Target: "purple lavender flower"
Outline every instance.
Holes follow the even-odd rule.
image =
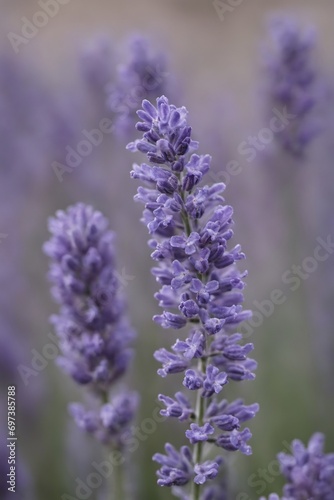
[[[101,118],[113,119],[113,115],[107,103],[109,94],[109,88],[115,78],[115,63],[114,59],[115,55],[112,49],[112,41],[107,35],[98,35],[87,43],[79,55],[79,62],[81,77],[84,84],[81,106],[83,106],[90,124],[100,122]]]
[[[300,157],[304,155],[306,148],[311,141],[319,132],[319,125],[314,115],[314,109],[318,100],[318,94],[315,69],[312,56],[315,45],[315,38],[314,33],[311,29],[303,33],[295,20],[290,18],[278,18],[273,20],[270,26],[270,32],[274,47],[272,53],[267,55],[267,69],[269,81],[268,93],[271,105],[280,111],[288,114],[292,122],[275,135],[284,150],[295,157]]]
[[[78,425],[104,442],[110,441],[120,447],[125,433],[134,415],[138,397],[131,393],[110,394],[111,387],[127,370],[132,354],[129,344],[134,337],[134,332],[131,328],[127,319],[124,298],[121,292],[116,272],[113,242],[115,236],[108,229],[108,221],[101,213],[84,204],[78,204],[63,211],[58,211],[55,217],[50,219],[49,226],[52,237],[44,246],[44,251],[51,259],[49,278],[53,285],[52,290],[53,296],[60,306],[60,314],[51,318],[57,333],[62,354],[58,359],[58,365],[79,384],[88,386],[89,390],[102,401],[103,405],[88,411],[81,405],[71,405],[70,411]]]
[[[36,70],[29,61],[25,61],[6,51],[1,51],[0,56],[0,128],[1,184],[1,200],[5,196],[7,200],[7,211],[11,211],[14,206],[18,206],[17,210],[21,210],[26,200],[26,194],[47,181],[50,173],[49,169],[45,168],[48,152],[47,148],[49,140],[47,130],[50,122],[49,115],[49,107],[52,100],[45,86],[41,76],[36,76]]]
[[[128,62],[120,66],[118,72],[115,83],[109,87],[109,92],[108,103],[112,111],[117,114],[116,123],[116,128],[117,132],[123,135],[129,135],[135,122],[136,117],[135,112],[144,98],[151,100],[166,92],[169,85],[165,56],[161,53],[153,54],[151,50],[151,42],[146,38],[139,36],[135,36],[130,39],[128,44],[129,58]]]
[[[287,482],[283,489],[283,495],[282,500],[288,500],[292,499],[297,500],[311,499],[318,500],[334,500],[334,453],[328,454],[324,454],[324,435],[320,433],[315,433],[310,439],[306,448],[300,440],[294,440],[291,446],[292,456],[282,452],[278,455],[281,471]],[[275,500],[275,495],[272,495],[268,500]]]
[[[84,80],[90,88],[99,94],[104,94],[106,91],[106,86],[110,83],[112,76],[112,61],[111,40],[106,36],[99,36],[92,40],[84,49],[81,55],[80,62],[82,74]]]
[[[141,120],[136,128],[143,133],[143,138],[129,144],[128,150],[145,152],[151,164],[134,165],[131,176],[145,183],[147,187],[139,187],[135,199],[145,204],[143,219],[152,237],[148,245],[153,249],[152,258],[158,263],[152,272],[162,287],[156,296],[164,312],[153,319],[163,327],[180,330],[189,325],[190,332],[172,346],[172,352],[159,348],[154,357],[163,364],[157,373],[162,376],[184,372],[183,384],[189,391],[189,397],[177,392],[174,398],[158,395],[166,407],[161,414],[188,422],[187,438],[193,446],[192,454],[187,446],[179,452],[168,444],[167,456],[158,454],[153,457],[160,465],[158,485],[178,487],[172,491],[179,496],[179,487],[190,484],[191,496],[184,490],[180,497],[198,500],[200,493],[200,485],[216,476],[222,461],[219,459],[203,462],[203,445],[210,443],[229,451],[239,451],[250,455],[251,449],[247,442],[251,436],[248,428],[241,430],[242,424],[253,417],[259,409],[257,404],[246,406],[240,399],[230,404],[218,397],[228,382],[253,379],[256,363],[246,356],[253,348],[253,344],[239,345],[243,335],[231,332],[237,325],[250,316],[250,312],[242,310],[243,275],[236,270],[235,262],[244,258],[239,246],[228,250],[228,242],[232,236],[232,207],[222,205],[224,185],[200,186],[201,182],[209,172],[211,157],[207,155],[194,154],[199,144],[191,138],[191,127],[187,124],[187,108],[175,108],[164,96],[157,99],[157,108],[146,99],[137,113]],[[195,408],[190,399],[193,391],[197,394]],[[213,489],[203,494],[203,498],[211,498]]]
[[[171,444],[167,443],[165,446],[166,456],[159,453],[154,455],[153,459],[161,464],[161,468],[158,472],[158,484],[161,486],[182,486],[188,483],[193,473],[191,450],[186,446],[181,447],[180,453]]]

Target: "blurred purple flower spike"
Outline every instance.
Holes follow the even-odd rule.
[[[273,48],[271,52],[266,53],[266,63],[268,78],[268,94],[270,105],[289,117],[290,123],[275,136],[280,143],[282,148],[294,157],[303,157],[308,146],[321,129],[320,124],[315,114],[315,109],[320,97],[318,78],[313,57],[316,41],[315,32],[310,29],[303,31],[295,19],[288,17],[274,17],[269,26],[270,33],[273,44]]]
[[[283,489],[283,495],[281,500],[302,500],[306,499],[323,500],[334,500],[334,453],[324,454],[324,435],[320,433],[315,433],[310,439],[306,448],[300,440],[294,440],[291,445],[291,449],[292,455],[284,453],[278,453],[278,459],[280,466],[281,472],[287,482]],[[271,494],[267,500],[280,500],[279,496],[275,494]],[[263,496],[260,500],[266,500]]]
[[[70,405],[70,411],[79,427],[93,434],[101,441],[122,448],[124,438],[136,411],[137,395],[123,390],[117,395],[111,394],[111,390],[116,381],[125,373],[132,358],[132,350],[128,347],[135,335],[126,315],[126,306],[115,267],[114,242],[114,235],[108,228],[108,221],[101,213],[84,204],[78,204],[63,211],[58,211],[55,217],[50,219],[49,228],[52,235],[50,239],[43,247],[50,260],[49,278],[53,286],[52,291],[54,297],[60,306],[59,314],[50,318],[58,336],[62,354],[58,359],[58,365],[79,384],[87,386],[88,390],[100,401],[96,408],[87,411],[82,405]]]
[[[155,53],[152,49],[153,45],[151,41],[141,36],[133,36],[128,43],[128,62],[119,66],[117,76],[115,81],[109,88],[109,93],[108,102],[110,109],[116,114],[116,131],[119,135],[129,137],[133,129],[136,119],[136,111],[144,98],[152,101],[160,95],[170,90],[170,80],[167,68],[166,56],[160,52]]]

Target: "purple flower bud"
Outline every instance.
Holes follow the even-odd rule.
[[[102,424],[108,431],[111,436],[116,435],[127,429],[134,417],[138,406],[138,397],[136,393],[127,394],[121,393],[112,399],[112,402],[102,406],[100,412],[100,416]]]
[[[175,352],[181,352],[186,359],[189,359],[201,357],[204,351],[205,343],[205,338],[202,332],[194,330],[190,337],[185,340],[187,341],[182,341],[178,339],[176,343],[172,347]]]
[[[193,300],[186,300],[180,302],[179,308],[186,318],[193,318],[197,316],[199,312],[199,308],[195,301]]]
[[[214,461],[207,461],[201,464],[195,464],[194,471],[196,474],[194,481],[197,484],[203,484],[209,479],[213,479],[218,475],[219,466],[222,462],[221,457],[217,457]]]
[[[69,412],[78,426],[80,428],[89,433],[93,433],[96,432],[100,425],[98,414],[92,411],[86,411],[82,404],[75,403],[69,404]]]
[[[190,402],[186,396],[180,392],[175,393],[175,399],[165,396],[161,394],[157,398],[164,403],[167,408],[162,410],[160,412],[161,415],[171,417],[175,417],[182,421],[187,420],[193,415],[193,411]]]
[[[157,315],[153,317],[153,320],[159,324],[164,328],[169,328],[178,329],[182,328],[186,325],[187,321],[183,316],[178,315],[167,312],[164,312],[163,314],[159,316]]]
[[[154,355],[155,359],[163,364],[163,368],[158,370],[158,374],[164,378],[167,374],[173,374],[182,372],[186,370],[188,366],[188,362],[183,358],[167,351],[167,350],[163,348],[155,351]]]
[[[179,453],[171,444],[167,443],[165,446],[166,455],[164,455],[157,453],[153,456],[153,460],[159,463],[162,466],[158,472],[158,484],[161,486],[184,486],[189,482],[193,474],[192,458],[190,450],[187,446],[182,446]]]
[[[218,368],[210,364],[207,367],[206,372],[206,376],[203,382],[203,392],[202,396],[207,398],[211,397],[214,393],[218,394],[222,389],[224,385],[228,382],[227,374],[223,372],[219,372]]]
[[[192,369],[190,369],[185,372],[185,376],[183,381],[183,385],[190,390],[196,390],[200,389],[203,385],[203,380],[201,374]]]
[[[203,441],[208,441],[210,434],[211,436],[214,432],[214,428],[208,423],[207,423],[202,426],[198,426],[197,424],[193,423],[190,426],[190,430],[186,430],[186,436],[192,444]]]
[[[178,260],[174,260],[172,263],[172,268],[174,277],[171,282],[171,286],[176,290],[180,288],[191,281],[192,278],[190,273],[189,272]]]
[[[240,450],[243,454],[250,455],[252,452],[251,447],[245,444],[250,439],[252,435],[247,427],[241,432],[234,430],[228,434],[223,434],[218,437],[216,441],[216,444],[221,447],[228,451],[235,451]]]

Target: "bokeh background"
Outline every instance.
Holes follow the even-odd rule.
[[[125,284],[132,321],[138,332],[135,361],[129,381],[140,393],[142,401],[138,422],[153,416],[158,392],[174,391],[170,383],[156,376],[157,365],[152,356],[156,348],[169,345],[175,334],[156,329],[150,318],[159,310],[152,294],[158,289],[151,275],[146,229],[140,222],[141,207],[133,202],[137,184],[128,177],[134,157],[124,147],[134,136],[110,133],[77,168],[58,179],[52,165],[63,160],[67,146],[75,147],[82,138],[82,130],[96,128],[102,118],[116,119],[106,101],[120,65],[128,61],[127,41],[134,33],[148,37],[153,54],[160,51],[166,55],[170,97],[178,105],[187,105],[196,138],[200,140],[202,152],[211,153],[216,174],[223,180],[227,162],[238,160],[242,172],[227,181],[226,199],[235,209],[235,241],[240,242],[247,256],[246,306],[257,311],[274,289],[281,289],[286,299],[252,329],[250,336],[259,366],[256,380],[238,389],[249,403],[259,401],[262,410],[251,424],[253,455],[234,457],[229,469],[232,499],[244,492],[250,500],[273,491],[280,492],[282,480],[270,471],[264,490],[257,480],[286,443],[297,437],[306,442],[314,431],[325,432],[328,451],[334,451],[333,417],[334,413],[333,389],[334,255],[330,255],[302,280],[296,292],[281,277],[314,253],[318,238],[334,237],[334,173],[332,164],[334,123],[333,27],[334,5],[330,0],[319,2],[304,0],[255,0],[241,2],[221,20],[211,0],[130,0],[119,2],[112,0],[70,0],[26,43],[19,44],[16,54],[8,38],[9,32],[21,34],[23,16],[30,20],[41,7],[35,0],[2,0],[0,26],[0,230],[1,324],[0,351],[1,391],[4,396],[8,384],[17,383],[18,426],[20,466],[18,499],[59,500],[65,493],[74,495],[77,477],[84,479],[91,470],[92,461],[102,459],[101,449],[75,427],[67,413],[67,402],[82,399],[82,393],[50,360],[24,382],[18,366],[31,367],[33,355],[50,343],[48,315],[56,311],[46,282],[47,260],[40,247],[48,237],[47,219],[56,210],[78,201],[90,202],[107,216],[117,235],[119,266],[130,278]],[[268,125],[268,109],[263,53],[269,45],[267,18],[276,13],[295,17],[302,27],[314,27],[317,37],[313,62],[320,87],[318,117],[321,128],[302,161],[292,159],[271,142],[250,164],[237,150],[241,142]],[[166,440],[184,444],[184,429],[179,424],[157,423],[157,430],[143,441],[134,455],[129,478],[133,499],[171,499],[170,491],[156,487],[153,453],[161,451]],[[89,77],[104,70],[108,85]],[[0,414],[4,436],[6,431],[5,398]],[[105,499],[105,484],[89,498]],[[100,48],[101,62],[93,59]]]

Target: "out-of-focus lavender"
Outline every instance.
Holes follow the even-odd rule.
[[[287,152],[294,157],[299,158],[303,157],[309,144],[319,131],[319,122],[314,110],[319,100],[319,92],[318,77],[314,57],[315,42],[315,31],[310,29],[304,30],[294,18],[288,17],[276,17],[271,22],[269,28],[273,46],[271,53],[266,49],[267,91],[267,95],[269,109],[276,108],[286,116],[289,122],[285,128],[275,135],[283,150]]]
[[[225,184],[201,185],[210,169],[211,156],[194,154],[199,144],[192,139],[186,108],[176,108],[163,96],[158,98],[156,108],[146,99],[137,114],[142,121],[135,125],[144,137],[129,144],[128,149],[145,153],[152,166],[135,164],[131,176],[145,183],[147,188],[139,187],[135,199],[145,204],[142,220],[152,236],[148,244],[153,250],[152,257],[158,264],[151,271],[163,288],[155,295],[164,312],[152,318],[163,328],[180,330],[187,326],[191,328],[186,338],[176,340],[171,352],[163,348],[155,351],[155,357],[162,365],[157,374],[164,377],[171,374],[184,373],[183,387],[196,393],[196,404],[192,403],[190,393],[177,392],[173,398],[160,393],[159,398],[165,407],[160,414],[186,422],[190,425],[185,434],[192,447],[182,446],[179,450],[167,442],[165,447],[166,455],[157,452],[153,458],[160,464],[158,485],[170,487],[190,485],[190,490],[181,491],[180,498],[187,499],[211,498],[214,493],[209,481],[215,479],[224,460],[220,455],[210,460],[204,460],[205,449],[213,444],[227,451],[240,451],[248,456],[252,449],[247,443],[251,436],[248,428],[241,429],[243,423],[253,418],[259,409],[257,404],[246,406],[241,398],[230,403],[218,396],[228,382],[254,379],[255,361],[247,357],[253,348],[252,344],[240,345],[243,335],[231,332],[245,319],[250,317],[251,313],[242,309],[244,283],[241,279],[246,275],[239,272],[235,264],[245,257],[238,245],[228,250],[228,242],[232,237],[232,207],[222,205]],[[201,494],[201,486],[208,481],[209,485]],[[220,499],[226,493],[221,490]],[[173,492],[179,496],[178,490]]]
[[[173,80],[167,70],[167,59],[164,53],[156,51],[152,41],[142,36],[132,36],[128,38],[124,52],[119,44],[115,45],[109,36],[99,35],[90,40],[79,53],[78,59],[79,75],[79,84],[77,89],[67,89],[65,95],[58,96],[58,107],[51,110],[54,118],[51,132],[53,151],[52,170],[71,199],[88,196],[101,200],[107,207],[108,203],[104,182],[100,180],[106,172],[104,166],[109,163],[118,164],[122,163],[123,147],[120,155],[119,138],[128,136],[135,122],[135,112],[143,98],[154,99],[163,92],[171,89]],[[103,138],[100,133],[100,124],[108,119],[108,132],[103,132]],[[76,183],[70,178],[76,176]],[[69,179],[68,184],[62,181]]]
[[[163,94],[171,94],[171,79],[167,65],[166,55],[161,52],[156,52],[152,50],[152,43],[150,40],[140,36],[135,36],[130,39],[128,43],[128,61],[119,65],[118,67],[116,79],[109,87],[108,105],[115,114],[115,132],[128,138],[132,132],[136,117],[136,111],[144,98],[153,101],[159,96]]]
[[[121,229],[118,240],[125,251],[121,257],[130,275],[143,276],[149,267],[141,252],[128,249],[143,236],[135,227],[137,207],[125,202],[132,187],[126,182],[127,169],[122,140],[106,133],[100,145],[68,167],[60,183],[52,167],[54,161],[67,165],[68,148],[76,151],[79,143],[88,139],[81,131],[97,129],[101,119],[107,117],[120,123],[119,135],[132,134],[135,113],[144,95],[135,104],[138,79],[129,75],[122,76],[122,68],[133,67],[130,51],[127,58],[118,37],[130,28],[130,18],[122,17],[122,6],[110,16],[111,3],[107,3],[93,14],[102,15],[104,28],[109,25],[116,38],[98,36],[90,42],[92,22],[84,28],[79,23],[85,23],[84,4],[77,19],[76,6],[60,7],[61,13],[17,54],[2,53],[0,79],[0,220],[0,316],[0,354],[1,390],[15,380],[19,386],[20,449],[37,485],[36,498],[60,498],[65,481],[73,485],[76,477],[85,478],[90,472],[92,453],[100,447],[80,435],[80,429],[64,431],[64,402],[68,399],[63,392],[72,389],[57,382],[63,380],[50,363],[41,371],[29,377],[25,387],[17,369],[20,363],[31,369],[32,348],[42,353],[46,339],[46,319],[50,308],[44,286],[45,276],[40,252],[45,218],[59,206],[66,206],[79,200],[94,204],[112,217],[112,225]],[[261,5],[259,11],[246,3],[227,12],[223,25],[214,11],[198,1],[188,2],[167,2],[151,6],[149,21],[139,12],[145,10],[138,6],[138,16],[132,16],[136,29],[159,30],[169,46],[174,47],[173,61],[181,70],[177,78],[187,77],[187,106],[200,122],[196,127],[202,146],[218,137],[217,153],[223,141],[227,157],[214,165],[217,175],[213,180],[226,182],[222,171],[229,159],[240,161],[241,174],[229,175],[229,195],[236,210],[238,233],[247,245],[247,255],[253,279],[251,296],[261,303],[275,287],[281,288],[281,273],[292,264],[301,264],[305,256],[312,255],[315,237],[333,234],[331,192],[331,146],[325,147],[319,157],[316,144],[309,148],[317,130],[318,72],[312,62],[313,79],[298,96],[314,98],[314,104],[285,130],[273,136],[280,146],[274,158],[276,172],[289,171],[308,149],[317,154],[312,159],[314,175],[311,180],[299,177],[293,188],[302,190],[309,210],[301,209],[308,235],[308,250],[300,238],[301,231],[291,227],[291,204],[287,210],[288,216],[274,219],[268,207],[286,205],[286,199],[275,179],[269,190],[256,164],[248,165],[237,151],[239,142],[269,123],[259,116],[259,129],[256,125],[257,108],[248,116],[249,92],[259,77],[252,26],[259,26],[270,3]],[[328,261],[318,263],[318,268],[299,288],[309,287],[309,303],[295,308],[293,303],[299,292],[291,294],[286,286],[287,305],[275,307],[271,318],[262,317],[264,325],[255,330],[266,336],[268,349],[263,358],[271,360],[267,375],[249,388],[261,396],[268,408],[261,420],[255,419],[254,456],[244,461],[249,473],[265,463],[273,454],[271,446],[288,428],[308,429],[317,417],[322,427],[330,426],[331,405],[333,300],[332,257],[329,251]],[[141,468],[132,483],[140,484],[149,498],[168,497],[169,493],[153,486],[150,458],[154,451],[162,448],[175,422],[168,422],[139,446]],[[127,292],[135,298],[131,306],[144,326],[138,350],[138,384],[148,382],[144,370],[148,349],[156,349],[149,324],[150,293],[138,293],[140,278],[128,283]],[[304,8],[296,5],[297,16],[313,18],[320,35],[319,70],[327,57],[330,73],[330,4],[324,9],[315,3]],[[310,309],[314,319],[314,342],[319,366],[327,392],[324,398],[312,363],[306,363],[309,336],[301,332],[302,345],[294,341],[297,330],[287,321],[299,316],[309,321],[307,313]],[[211,98],[216,114],[228,86],[241,102],[240,113],[232,104],[232,121],[223,108],[218,126],[209,107]],[[128,111],[114,110],[106,101],[119,85],[121,92],[126,88],[132,98]],[[293,391],[294,386],[302,404],[287,404],[286,419],[290,424],[280,428],[281,400],[287,402]],[[80,42],[83,49],[80,57],[69,55],[76,28],[87,30]],[[145,386],[143,417],[148,417],[148,407],[159,381]],[[300,253],[284,254],[282,238],[293,236]],[[279,348],[283,351],[282,360],[293,367],[298,379],[289,385],[288,372],[280,367]],[[223,486],[206,488],[203,500],[222,499]],[[36,400],[33,388],[37,382],[50,389],[45,394],[47,402]],[[36,2],[21,2],[22,13],[30,18],[37,7]],[[154,38],[147,43],[148,59],[154,60],[157,44]],[[305,64],[316,48],[311,36],[305,47]],[[284,142],[283,135],[289,131],[298,136],[300,129],[306,137]],[[233,467],[238,483],[249,476],[238,472],[242,459]],[[173,377],[167,377],[166,394],[172,394]],[[13,17],[16,29],[20,20],[19,12],[13,5]],[[198,28],[204,31],[200,46],[195,47]],[[285,352],[284,331],[291,339],[291,348]],[[299,419],[305,400],[312,410]],[[37,415],[32,432],[32,420],[27,418],[27,409]],[[183,427],[176,420],[175,445]],[[69,59],[69,66],[59,57],[63,47]],[[31,452],[31,443],[37,433],[42,437]],[[87,404],[98,410],[95,398],[87,398]],[[77,407],[79,419],[86,416],[85,407]],[[166,75],[169,87],[160,91],[170,96],[170,74]],[[304,366],[306,373],[312,373],[301,388]],[[17,485],[27,487],[20,471]],[[269,62],[280,52],[277,48],[270,53]],[[317,199],[312,198],[313,185],[318,186]],[[28,59],[32,52],[39,67]],[[127,257],[135,256],[128,270]],[[303,26],[295,23],[302,38]],[[285,311],[291,305],[291,316],[287,318]],[[240,121],[234,134],[233,120]],[[47,476],[51,459],[53,474]],[[134,81],[134,94],[127,82]],[[259,265],[256,272],[252,252]],[[72,445],[76,453],[66,455]],[[273,494],[269,500],[278,500],[280,496]],[[1,394],[1,405],[5,409],[5,400]],[[251,188],[251,175],[257,190]],[[184,488],[179,487],[179,495],[184,495]],[[310,134],[305,124],[312,125]],[[328,432],[328,442],[334,437]],[[27,490],[18,494],[28,496]],[[310,232],[310,218],[314,224]]]
[[[33,70],[27,63],[7,52],[3,52],[0,56],[0,143],[2,188],[5,192],[5,186],[14,184],[16,188],[16,198],[11,200],[12,205],[7,205],[7,210],[15,203],[16,211],[21,207],[19,194],[24,195],[28,188],[36,184],[41,185],[49,171],[44,163],[46,159],[46,135],[48,116],[49,95],[45,87]]]
[[[93,39],[84,49],[81,54],[80,63],[82,77],[89,89],[98,96],[101,97],[106,90],[106,86],[112,81],[114,67],[113,62],[112,43],[108,36],[100,36]]]
[[[27,415],[37,414],[32,402],[38,401],[43,383],[42,376],[37,383],[26,384],[24,378],[19,370],[20,365],[29,365],[31,355],[29,348],[33,342],[34,334],[31,324],[32,312],[25,306],[29,301],[29,276],[25,264],[29,257],[31,235],[36,229],[36,217],[37,196],[46,186],[51,174],[47,166],[47,132],[49,121],[49,94],[43,80],[29,62],[6,51],[1,51],[0,58],[0,210],[1,215],[0,226],[0,306],[1,328],[0,334],[1,354],[1,379],[4,384],[17,384],[18,390],[22,395],[21,402],[21,410],[27,422]]]
[[[315,500],[334,500],[334,453],[324,454],[324,435],[320,433],[316,433],[310,439],[306,448],[300,440],[294,440],[291,445],[292,455],[281,453],[278,456],[281,472],[287,482],[283,489],[283,495],[282,500],[306,500],[310,499]],[[269,500],[279,500],[278,495],[273,494],[269,496]],[[261,500],[265,500],[262,496]]]
[[[125,390],[111,393],[115,383],[127,370],[132,354],[129,344],[133,339],[134,333],[127,318],[125,302],[115,268],[114,243],[114,235],[108,228],[108,221],[100,212],[94,211],[92,207],[83,204],[79,204],[68,208],[66,212],[60,210],[49,222],[49,229],[52,235],[50,240],[44,246],[44,251],[50,258],[49,278],[52,284],[52,295],[60,306],[59,314],[50,318],[57,333],[62,354],[57,360],[61,368],[79,384],[87,387],[88,392],[95,397],[95,408],[87,409],[82,404],[72,404],[69,410],[79,427],[92,434],[100,441],[118,448],[123,448],[125,436],[134,416],[137,404],[137,395]]]
[[[89,115],[92,122],[98,122],[101,118],[106,117],[113,118],[113,113],[107,103],[108,99],[108,88],[112,85],[116,78],[115,61],[117,56],[117,52],[113,46],[111,38],[105,35],[100,35],[89,41],[79,55],[79,64],[82,86],[82,103]]]
[[[316,270],[305,283],[306,287],[312,331],[312,339],[318,371],[320,375],[325,394],[318,403],[319,413],[323,414],[327,413],[326,407],[332,400],[334,369],[333,359],[334,345],[333,327],[334,317],[333,313],[334,291],[333,255],[330,247],[334,239],[334,229],[333,204],[328,200],[334,200],[334,174],[332,157],[334,153],[333,142],[334,127],[333,114],[333,99],[329,102],[330,116],[326,124],[325,139],[325,146],[318,153],[317,168],[310,168],[304,184],[312,186],[312,190],[303,189],[302,208],[301,212],[303,228],[308,237],[308,241],[312,240],[312,246],[315,239],[320,236],[329,242],[328,252]]]

